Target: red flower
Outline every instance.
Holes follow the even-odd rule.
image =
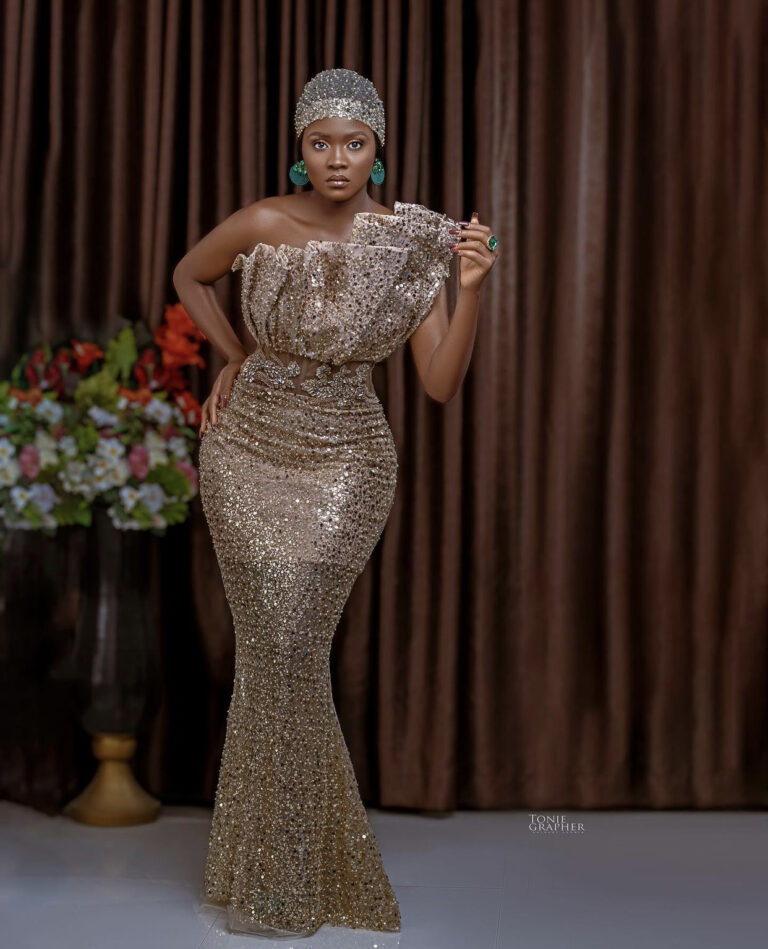
[[[182,304],[178,303],[173,305],[167,304],[164,311],[164,322],[155,330],[154,341],[161,351],[163,364],[172,368],[190,365],[205,366],[205,362],[198,353],[200,341],[206,338],[190,318]]]
[[[141,387],[135,390],[125,387],[118,387],[118,394],[124,397],[130,402],[136,402],[142,405],[146,405],[152,400],[152,391],[147,387]]]
[[[71,365],[73,358],[72,352],[67,346],[63,346],[58,349],[51,362],[51,364],[57,366],[63,374],[68,370]]]
[[[45,367],[42,379],[40,384],[42,388],[50,390],[55,390],[59,396],[63,394],[64,382],[60,366],[52,363]]]
[[[141,353],[134,367],[134,376],[142,387],[156,388],[157,384],[154,381],[155,372],[157,368],[157,357],[153,347],[147,347]]]
[[[46,363],[45,351],[41,348],[36,348],[29,358],[25,367],[24,373],[27,380],[31,386],[36,386],[40,384]]]
[[[178,367],[190,365],[205,366],[205,362],[198,352],[199,344],[192,341],[186,336],[166,326],[159,326],[155,332],[155,341],[161,351],[164,365],[171,367]]]
[[[175,367],[163,366],[157,373],[158,387],[170,392],[186,389],[188,382],[180,368]]]
[[[35,386],[27,390],[22,390],[15,387],[10,387],[9,392],[11,396],[13,396],[22,402],[28,402],[33,405],[37,405],[43,398],[43,393],[41,387]]]
[[[184,415],[185,423],[189,425],[198,425],[201,419],[201,407],[193,395],[188,391],[175,393],[175,402]]]
[[[96,343],[84,342],[72,339],[71,338],[72,350],[76,363],[76,371],[82,374],[96,360],[104,356],[103,350]]]
[[[175,332],[189,336],[193,339],[200,340],[206,340],[205,336],[196,324],[192,321],[187,312],[181,303],[175,304],[166,304],[164,310],[164,317],[165,321]]]

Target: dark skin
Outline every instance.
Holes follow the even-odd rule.
[[[224,405],[247,354],[215,296],[212,285],[228,272],[237,253],[250,254],[258,243],[304,247],[311,240],[346,242],[350,238],[355,213],[371,211],[380,214],[393,214],[392,210],[372,200],[366,189],[376,153],[376,138],[370,127],[359,121],[330,116],[308,124],[303,133],[301,149],[312,189],[302,193],[264,198],[232,214],[195,244],[176,266],[172,279],[182,305],[215,349],[227,360],[202,408],[200,435],[209,424],[217,424],[217,408]],[[501,254],[500,250],[490,251],[485,242],[493,231],[474,212],[469,222],[455,233],[453,251],[460,257],[460,287],[453,313],[449,319],[448,293],[444,284],[430,312],[409,339],[417,371],[427,395],[445,404],[457,393],[465,376],[473,350],[482,284]],[[333,185],[328,178],[339,174],[349,179],[344,186]]]

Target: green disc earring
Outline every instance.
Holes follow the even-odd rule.
[[[377,157],[373,164],[371,174],[370,172],[370,177],[374,184],[381,185],[385,178],[385,171],[384,166],[380,159]]]
[[[289,172],[289,177],[292,182],[297,185],[306,185],[309,181],[309,177],[307,173],[305,163],[302,158],[291,166]]]

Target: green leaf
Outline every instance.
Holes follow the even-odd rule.
[[[162,508],[161,513],[169,525],[181,523],[187,519],[188,507],[186,503],[182,501],[174,501]]]
[[[145,528],[149,528],[152,523],[152,515],[148,508],[146,508],[142,502],[137,502],[132,509],[129,516],[137,521]]]
[[[75,428],[72,434],[76,440],[79,452],[83,454],[89,454],[94,450],[99,441],[98,431],[95,426],[88,424],[82,424]]]
[[[190,484],[187,478],[176,468],[172,465],[168,464],[161,464],[152,469],[145,480],[150,483],[157,483],[162,487],[166,494],[176,497],[183,497],[190,492]]]
[[[145,431],[145,424],[142,418],[137,415],[134,409],[125,409],[123,416],[123,424],[118,428],[122,432],[121,441],[130,449],[135,444],[143,442]]]
[[[17,388],[21,388],[22,384],[25,380],[24,369],[29,358],[26,354],[18,361],[11,371],[10,378],[10,384]]]
[[[32,414],[27,411],[22,411],[15,414],[14,423],[10,427],[14,435],[13,441],[18,445],[21,445],[33,442],[38,424]]]
[[[42,513],[36,504],[30,502],[23,507],[21,511],[22,516],[35,528],[38,528],[42,526],[43,518]]]
[[[63,526],[72,526],[77,525],[90,526],[91,522],[91,512],[89,502],[84,498],[72,495],[65,495],[59,504],[55,506],[52,512],[59,524]]]
[[[98,372],[80,381],[74,390],[74,399],[76,404],[82,407],[88,407],[95,405],[110,411],[115,411],[117,407],[118,395],[118,385],[115,378],[108,368],[105,367]]]
[[[124,327],[116,337],[108,343],[105,353],[105,368],[116,378],[120,378],[124,384],[129,380],[133,366],[138,357],[134,332],[132,326],[128,325]]]

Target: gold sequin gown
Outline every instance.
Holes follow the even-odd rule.
[[[231,270],[242,269],[242,311],[257,348],[243,363],[217,424],[204,432],[199,450],[200,493],[235,625],[236,665],[201,896],[205,905],[226,906],[230,929],[271,935],[310,934],[323,925],[396,932],[401,929],[400,910],[366,814],[332,697],[329,660],[332,638],[353,584],[378,542],[393,503],[398,462],[391,430],[372,384],[371,368],[401,346],[428,314],[449,272],[452,219],[418,204],[395,202],[394,213],[358,212],[348,242],[310,241],[305,248],[258,243],[249,255],[238,254]]]

